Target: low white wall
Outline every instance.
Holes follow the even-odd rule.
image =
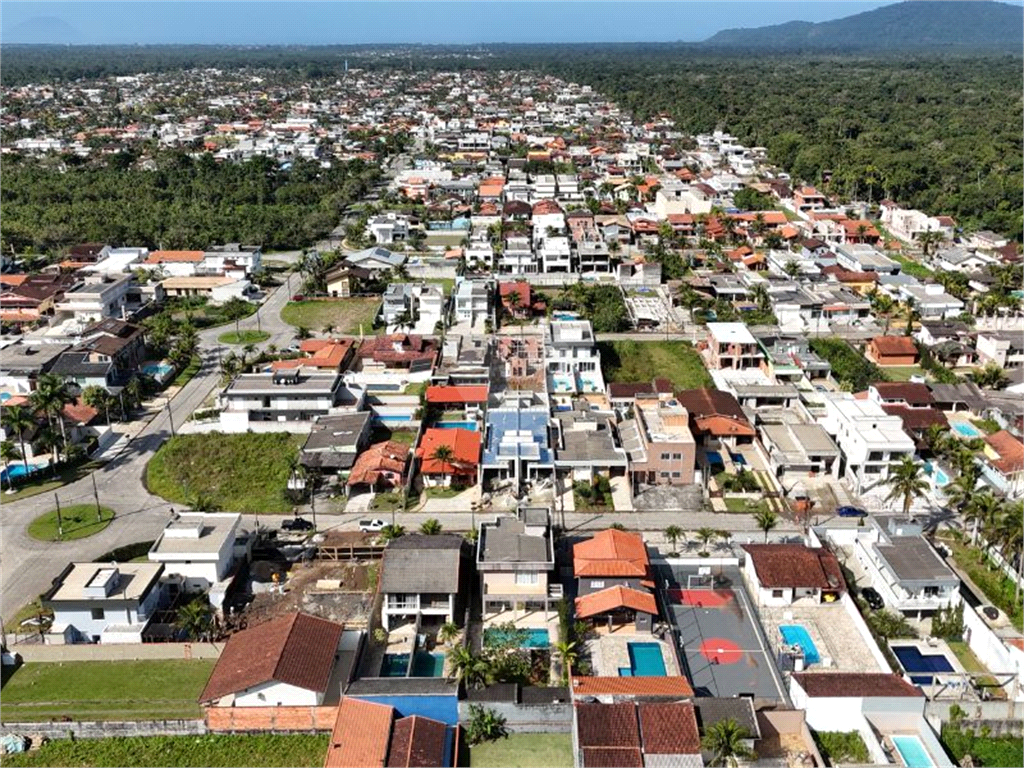
[[[992,630],[971,606],[964,601],[964,612],[965,637],[971,649],[983,664],[992,672],[1001,674],[1016,673],[1019,679],[1024,672],[1024,652],[1003,642]],[[1019,701],[1024,701],[1024,685],[1017,685],[1012,680],[1006,687],[1007,693]]]
[[[878,667],[880,672],[889,672],[891,669],[884,655],[876,643],[870,632],[853,599],[848,592],[844,592],[839,600],[864,641],[867,645]]]

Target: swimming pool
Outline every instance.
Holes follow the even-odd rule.
[[[0,402],[5,402],[11,399],[12,395],[10,393],[4,392],[5,393],[0,393]]]
[[[909,768],[932,768],[935,764],[930,757],[919,737],[902,735],[904,736],[893,736],[892,741],[899,753],[905,765]]]
[[[628,643],[627,647],[630,660],[630,667],[619,668],[619,676],[663,676],[667,675],[661,648],[658,643]]]
[[[713,465],[720,465],[724,467],[724,461],[720,453],[716,451],[709,451],[705,451],[706,458],[709,463]]]
[[[445,658],[443,654],[437,654],[419,651],[415,654],[412,667],[412,677],[441,677],[443,674]]]
[[[820,663],[820,655],[812,639],[806,629],[801,625],[781,625],[779,629],[784,641],[788,644],[798,646],[802,649],[805,663],[810,664]]]
[[[0,480],[5,481],[9,478],[16,479],[36,473],[44,469],[49,466],[49,460],[42,461],[44,462],[29,464],[27,471],[23,463],[12,464],[0,472]]]
[[[548,648],[550,645],[550,639],[548,629],[529,628],[525,628],[518,631],[523,633],[524,637],[521,647],[528,648]],[[500,644],[508,639],[508,635],[503,630],[496,628],[485,629],[484,638],[484,645],[491,647]]]
[[[576,313],[568,312],[554,312],[552,316],[554,320],[569,321],[575,320],[579,317]]]
[[[446,421],[437,423],[435,428],[444,429],[461,429],[473,431],[477,431],[477,425],[475,421]]]
[[[143,374],[159,379],[168,375],[173,372],[174,368],[170,365],[165,363],[147,363],[141,369]]]
[[[741,466],[746,466],[747,462],[744,456],[742,454],[730,453],[730,457],[733,462]]]
[[[916,646],[895,646],[892,650],[905,670],[911,674],[911,681],[917,685],[929,685],[934,684],[934,673],[953,672],[954,668],[944,654],[922,654]],[[931,673],[914,675],[913,673]]]
[[[960,421],[953,422],[952,427],[960,436],[971,439],[975,438],[982,437],[983,433],[978,429],[969,423]]]
[[[405,677],[408,669],[410,654],[385,654],[383,660],[380,672],[380,677]]]
[[[392,415],[388,416],[376,416],[376,420],[383,424],[400,423],[410,422],[414,419],[411,415]]]

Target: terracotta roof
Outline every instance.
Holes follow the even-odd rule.
[[[75,401],[65,404],[62,410],[63,415],[72,422],[82,425],[87,425],[98,416],[100,410],[84,404],[79,397]]]
[[[912,408],[899,405],[882,405],[883,412],[901,418],[905,430],[924,430],[933,425],[945,428],[949,426],[947,418],[943,412],[935,408]]]
[[[794,673],[792,677],[810,697],[913,697],[918,698],[924,696],[921,690],[894,673]]]
[[[917,349],[912,338],[904,336],[877,336],[872,339],[871,342],[879,353],[886,355],[917,355]]]
[[[747,435],[752,436],[756,434],[754,427],[750,424],[736,398],[724,391],[709,389],[693,389],[682,391],[676,394],[676,398],[682,406],[686,408],[690,416],[691,422],[698,433],[706,433],[717,437],[737,435]]]
[[[347,482],[349,486],[364,484],[373,485],[384,473],[403,474],[410,450],[409,446],[404,443],[390,440],[372,445],[357,456]]]
[[[747,544],[742,547],[751,558],[758,580],[762,588],[814,588],[832,590],[843,590],[845,586],[838,562],[832,553],[822,548],[809,548],[802,544]]]
[[[573,548],[574,570],[575,577],[625,576],[646,577],[649,570],[649,556],[640,534],[610,529],[598,533],[591,539],[575,544]]]
[[[612,695],[686,698],[693,696],[693,690],[686,678],[679,676],[636,676],[632,677],[574,677],[572,688],[574,697]]]
[[[205,256],[204,251],[169,250],[167,251],[159,250],[151,253],[144,263],[149,264],[158,264],[166,262],[200,262],[204,260]]]
[[[513,282],[505,282],[499,283],[499,290],[500,296],[504,305],[508,306],[509,302],[507,300],[510,295],[515,294],[519,295],[519,303],[518,308],[525,309],[529,307],[532,301],[531,285],[525,281],[515,281]]]
[[[388,750],[389,738],[394,712],[392,707],[345,696],[340,703],[324,766],[328,768],[348,768],[353,765],[368,768],[383,768]]]
[[[464,386],[429,386],[426,391],[426,400],[430,403],[446,404],[461,403],[486,403],[488,398],[488,385],[466,385]]]
[[[300,688],[321,692],[325,691],[334,665],[335,655],[344,625],[297,612],[241,631],[230,637],[199,700],[204,704],[273,680]]]
[[[650,593],[622,586],[615,586],[577,598],[574,603],[577,618],[586,619],[619,608],[626,608],[656,616],[658,611],[654,595]]]
[[[999,458],[990,462],[995,467],[1004,474],[1008,474],[1021,471],[1024,467],[1024,443],[1006,430],[1001,430],[984,438],[985,442],[998,454]]]
[[[475,430],[430,428],[425,430],[415,454],[421,460],[420,472],[426,474],[475,474],[479,459],[481,443],[480,432]],[[439,446],[449,446],[452,450],[452,459],[445,462],[432,458],[435,451]]]
[[[641,744],[637,721],[636,708],[633,702],[625,702],[609,704],[580,702],[576,706],[576,716],[579,747],[626,747],[639,748]]]
[[[581,765],[585,768],[642,768],[644,764],[641,749],[634,747],[583,747],[581,750],[583,757]]]
[[[646,383],[615,382],[607,384],[610,397],[614,399],[633,398],[638,394],[653,394],[655,390],[652,384]]]
[[[644,750],[645,754],[699,754],[701,750],[701,742],[694,707],[691,702],[660,703],[638,703],[638,713]]]
[[[28,278],[28,274],[2,274],[0,277],[0,285],[12,286],[16,286],[21,284]]]
[[[392,334],[374,337],[363,342],[358,353],[360,357],[373,359],[378,362],[411,362],[417,360],[432,360],[435,354],[435,348],[433,340],[417,335]]]
[[[421,716],[414,715],[400,719],[394,724],[386,766],[398,768],[435,768],[444,764],[444,755],[446,743],[447,729],[446,724]]]

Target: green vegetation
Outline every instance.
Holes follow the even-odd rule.
[[[287,303],[280,313],[282,321],[294,326],[316,329],[333,326],[337,333],[353,334],[361,332],[368,334],[372,332],[373,322],[381,304],[380,300],[375,298],[346,298],[313,301],[291,302]]]
[[[16,492],[12,494],[4,493],[3,498],[3,503],[9,503],[54,490],[77,481],[103,466],[101,462],[89,461],[81,461],[61,464],[55,477],[49,468],[29,476],[33,479],[22,481],[16,481]]]
[[[577,511],[600,511],[607,512],[614,511],[613,495],[609,478],[602,475],[597,475],[593,484],[585,481],[577,481],[573,484],[574,506]]]
[[[886,366],[883,370],[884,380],[896,382],[909,382],[912,376],[923,376],[934,380],[935,376],[930,376],[919,366],[914,366]]]
[[[101,505],[98,516],[95,504],[79,504],[61,508],[60,514],[62,534],[58,530],[58,511],[54,509],[34,519],[28,526],[28,533],[31,537],[41,541],[65,541],[81,539],[94,535],[107,528],[114,517],[114,511]]]
[[[762,499],[757,500],[731,497],[725,497],[723,500],[727,511],[731,513],[736,513],[757,514],[768,510],[768,506],[766,501]]]
[[[1015,627],[1019,630],[1024,630],[1024,599],[1020,593],[1014,601],[1014,582],[1009,578],[989,560],[988,556],[977,547],[972,546],[958,537],[942,537],[943,543],[950,547],[954,561],[984,593],[992,603],[1007,614]]]
[[[998,684],[997,679],[985,673],[989,671],[977,657],[965,641],[953,640],[946,640],[947,645],[957,658],[966,672],[982,675],[974,679],[978,684],[986,687],[994,699],[1006,699],[1006,693]]]
[[[888,253],[889,257],[898,262],[901,266],[901,270],[903,273],[919,279],[929,278],[934,276],[934,272],[918,262],[908,257],[893,253]]]
[[[376,511],[395,511],[403,508],[403,492],[399,490],[380,493],[376,493],[370,503],[370,509]]]
[[[773,210],[776,206],[776,202],[772,196],[757,191],[749,187],[745,187],[734,194],[734,202],[736,207],[743,211],[756,211]]]
[[[122,720],[129,714],[135,719],[195,718],[202,714],[197,699],[212,672],[215,660],[148,660],[144,661],[102,661],[24,664],[3,685],[4,721],[46,721],[67,716],[77,720]]]
[[[699,354],[687,341],[604,341],[597,344],[601,356],[602,370],[605,380],[611,382],[650,382],[655,378],[668,378],[676,389],[714,388],[714,384]]]
[[[944,726],[941,731],[941,740],[943,745],[956,761],[960,765],[965,755],[971,755],[973,766],[1015,766],[1021,764],[1024,753],[1024,739],[1010,736],[994,737],[983,732],[979,737],[970,732],[961,731],[958,724],[951,723]]]
[[[831,364],[833,376],[852,391],[863,391],[872,383],[886,380],[886,376],[880,368],[865,358],[845,341],[836,337],[828,338],[810,339],[809,344],[812,350]]]
[[[511,733],[505,738],[492,742],[479,744],[470,748],[470,767],[475,768],[571,768],[573,761],[571,736],[567,734],[543,733]]]
[[[174,502],[196,506],[198,499],[217,509],[254,513],[280,513],[292,511],[292,503],[284,496],[291,465],[306,436],[281,433],[255,434],[225,434],[214,432],[209,434],[179,435],[166,442],[147,465],[146,482],[150,492]]]
[[[820,732],[812,730],[812,735],[821,754],[830,765],[845,763],[866,764],[870,759],[866,745],[858,732]]]
[[[225,344],[242,345],[253,343],[258,343],[270,338],[270,333],[263,331],[246,330],[238,332],[232,331],[226,332],[218,336],[218,341]]]
[[[988,434],[993,434],[1001,430],[1000,424],[992,419],[972,419],[971,423]]]
[[[180,371],[171,384],[170,386],[181,387],[188,383],[198,372],[202,364],[202,358],[197,354],[191,356],[187,365]]]
[[[606,283],[591,285],[580,282],[575,282],[563,287],[549,305],[555,311],[576,311],[585,319],[591,322],[595,333],[611,333],[629,331],[631,324],[621,291],[616,284]]]
[[[36,766],[71,767],[78,766],[144,768],[171,765],[187,768],[250,768],[303,767],[317,768],[322,765],[329,741],[328,734],[312,735],[246,734],[242,735],[213,735],[178,737],[158,736],[50,741],[37,751],[4,757],[4,764],[13,768],[27,768]]]

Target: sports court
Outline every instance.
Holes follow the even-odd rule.
[[[679,646],[685,672],[698,696],[731,697],[745,695],[760,699],[779,701],[785,699],[783,684],[752,610],[738,569],[714,568],[710,575],[700,574],[698,567],[680,567],[658,566],[656,570],[658,586]]]

